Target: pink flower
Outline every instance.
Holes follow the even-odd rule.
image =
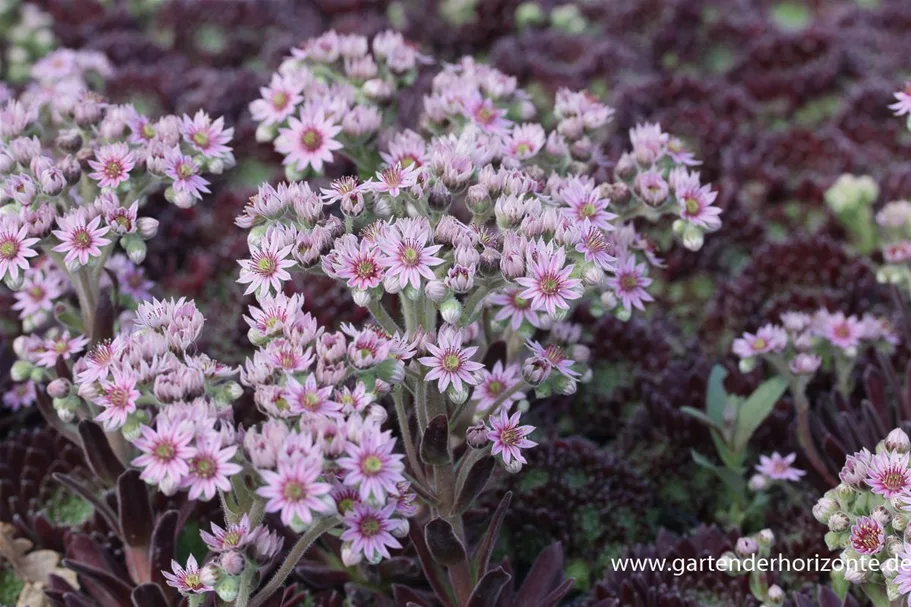
[[[312,364],[314,359],[312,346],[305,349],[299,344],[283,338],[279,338],[270,342],[265,352],[267,360],[274,366],[290,372],[297,372],[306,371]]]
[[[796,482],[807,473],[804,471],[791,466],[796,458],[796,454],[792,453],[787,456],[782,457],[778,452],[774,452],[771,456],[760,455],[760,464],[755,469],[760,473],[771,479]]]
[[[883,256],[887,263],[902,263],[911,260],[911,242],[905,240],[886,245],[882,248]]]
[[[251,530],[248,515],[244,514],[238,523],[230,524],[224,529],[214,523],[211,523],[212,534],[201,529],[200,536],[212,552],[221,553],[241,549],[256,540],[261,528]]]
[[[277,73],[272,76],[269,86],[260,88],[261,99],[257,99],[250,104],[250,109],[253,119],[267,125],[280,124],[293,113],[296,107],[303,99],[301,95],[302,86],[298,79],[290,75],[282,75]]]
[[[565,216],[581,225],[586,221],[592,225],[603,230],[611,231],[615,227],[609,222],[618,216],[606,210],[609,200],[599,197],[597,186],[593,182],[580,179],[573,179],[568,181],[567,185],[559,191],[563,201],[569,208],[564,210]]]
[[[209,182],[200,176],[200,168],[198,163],[190,157],[183,154],[176,148],[166,156],[164,174],[173,180],[172,187],[180,202],[178,206],[185,207],[191,206],[193,199],[201,199],[203,193],[209,193]]]
[[[850,538],[851,546],[858,554],[873,555],[878,553],[884,548],[885,542],[885,535],[881,524],[872,518],[866,516],[858,517],[851,529]]]
[[[196,454],[196,448],[189,446],[194,437],[194,426],[189,420],[174,424],[161,417],[156,420],[157,430],[145,425],[140,428],[141,437],[133,443],[143,454],[133,459],[132,465],[143,468],[140,478],[149,483],[161,485],[163,489],[176,489],[189,471],[188,460]]]
[[[237,283],[245,284],[249,283],[244,295],[258,291],[262,294],[268,293],[271,289],[280,293],[283,281],[290,280],[291,276],[286,269],[295,265],[294,261],[287,258],[294,245],[284,246],[277,234],[273,232],[265,237],[259,246],[250,245],[251,258],[247,260],[238,260],[241,270]]]
[[[404,167],[400,164],[396,164],[385,168],[376,173],[377,181],[368,182],[369,187],[375,192],[385,193],[394,198],[399,196],[401,189],[406,189],[416,185],[418,176],[417,168],[414,164]]]
[[[617,258],[609,253],[613,248],[606,238],[602,230],[584,221],[582,227],[582,231],[580,241],[575,247],[576,251],[582,253],[587,262],[594,263],[605,271],[614,271],[613,263]]]
[[[36,400],[36,392],[34,383],[30,380],[21,383],[17,383],[3,395],[2,401],[4,406],[15,412],[22,408],[31,406]]]
[[[347,456],[338,460],[338,465],[346,472],[343,484],[358,487],[360,498],[366,501],[372,498],[384,503],[387,495],[396,493],[396,484],[404,479],[403,455],[392,452],[396,441],[386,432],[364,430],[360,444],[349,443],[346,448]]]
[[[911,591],[911,568],[906,565],[911,562],[911,545],[904,543],[903,545],[904,549],[898,554],[898,558],[902,566],[898,567],[898,572],[893,581],[897,588],[900,595],[908,595]]]
[[[89,166],[96,171],[88,176],[97,181],[102,188],[115,188],[129,179],[129,172],[135,167],[135,158],[125,143],[114,143],[101,147],[96,153],[96,160],[88,160]]]
[[[526,288],[519,296],[530,300],[533,309],[546,312],[552,317],[556,315],[557,308],[569,310],[568,300],[579,299],[582,295],[581,280],[570,277],[575,267],[572,263],[565,266],[565,251],[561,246],[554,249],[549,242],[546,246],[541,240],[536,243],[530,244],[526,252],[528,276],[516,278],[516,282]]]
[[[168,585],[175,588],[183,595],[192,594],[202,594],[212,591],[216,581],[213,574],[206,568],[200,569],[194,556],[191,554],[188,558],[186,570],[180,566],[176,561],[172,560],[172,572],[162,571]]]
[[[53,308],[54,300],[62,295],[64,291],[64,285],[56,273],[27,273],[22,288],[13,294],[16,301],[11,308],[20,311],[20,318],[25,318],[34,314],[50,312]]]
[[[488,300],[492,305],[503,306],[495,315],[495,320],[500,321],[504,321],[508,320],[512,329],[516,332],[521,326],[523,321],[527,321],[534,327],[539,327],[539,322],[538,315],[532,308],[530,300],[524,299],[521,296],[523,289],[513,288],[507,288],[500,292],[490,296]]]
[[[280,130],[275,143],[275,150],[285,155],[283,164],[290,165],[299,171],[304,171],[308,166],[317,172],[322,172],[324,162],[332,163],[334,157],[332,152],[344,146],[333,138],[341,132],[341,127],[327,117],[323,109],[306,106],[301,110],[298,118],[292,117],[288,120],[289,127]]]
[[[821,365],[822,359],[817,355],[806,353],[799,353],[796,357],[789,362],[789,369],[794,373],[798,375],[809,375],[815,373]]]
[[[59,356],[68,361],[74,354],[81,352],[88,343],[88,338],[84,336],[71,337],[69,331],[65,331],[55,337],[47,339],[43,342],[43,350],[37,357],[35,365],[51,368],[55,365]]]
[[[469,360],[479,348],[475,347],[462,348],[462,335],[460,331],[451,331],[441,330],[438,336],[438,345],[428,343],[427,348],[431,356],[419,358],[419,362],[432,370],[425,377],[426,381],[438,380],[438,388],[442,393],[451,383],[456,391],[463,390],[463,382],[472,385],[477,385],[480,381],[477,372],[483,368],[482,364]]]
[[[231,148],[225,144],[231,141],[234,132],[233,128],[224,129],[224,119],[220,117],[213,122],[210,116],[200,109],[193,118],[184,115],[181,122],[181,133],[186,141],[206,158],[212,159],[225,157],[231,154]]]
[[[875,454],[871,459],[867,467],[867,475],[866,482],[874,493],[879,494],[888,499],[906,493],[911,487],[911,470],[909,470],[909,453],[900,454],[896,452],[884,452]]]
[[[721,227],[720,215],[722,210],[712,205],[717,196],[717,192],[712,191],[710,185],[700,185],[699,172],[689,172],[679,167],[670,173],[670,178],[679,206],[680,219],[709,231],[715,231]]]
[[[464,115],[481,128],[484,132],[495,134],[505,134],[508,128],[513,123],[505,118],[507,111],[495,106],[492,100],[483,97],[479,94],[475,93],[468,99],[463,102]]]
[[[759,355],[771,352],[782,352],[786,346],[788,338],[785,330],[778,325],[768,324],[760,328],[755,334],[746,333],[740,338],[733,341],[732,350],[736,355],[743,359],[747,359]]]
[[[96,402],[101,405],[104,409],[95,419],[102,423],[107,431],[113,431],[123,427],[126,423],[130,414],[136,412],[136,402],[141,393],[136,389],[137,376],[129,366],[123,366],[113,368],[113,380],[109,381],[105,379],[101,379],[102,395]]]
[[[363,239],[358,243],[357,238],[352,235],[347,235],[336,241],[333,268],[338,278],[347,280],[347,286],[354,289],[367,290],[378,286],[384,277],[384,270],[381,263],[378,248],[375,244]]]
[[[846,484],[853,487],[861,487],[866,480],[868,467],[869,467],[873,456],[865,447],[859,452],[847,456],[845,464],[839,474],[839,479]]]
[[[505,152],[510,156],[520,160],[525,160],[534,157],[544,146],[546,139],[545,131],[540,124],[532,123],[528,123],[516,126],[506,138],[504,144]]]
[[[257,494],[267,499],[266,512],[281,512],[281,520],[286,525],[296,524],[306,526],[312,524],[314,518],[313,513],[328,514],[332,509],[322,497],[331,493],[331,486],[324,482],[319,481],[321,460],[317,458],[298,457],[294,462],[287,459],[279,460],[277,473],[266,469],[258,471],[267,485],[256,490]]]
[[[548,375],[551,369],[555,369],[564,376],[571,379],[576,379],[580,377],[580,374],[572,369],[574,361],[566,357],[564,350],[555,344],[550,344],[545,348],[538,341],[527,340],[526,345],[531,351],[533,359],[548,369]]]
[[[341,536],[342,542],[350,542],[351,548],[355,553],[363,556],[368,562],[377,563],[383,558],[390,558],[389,548],[401,548],[401,544],[392,536],[391,532],[395,527],[390,519],[396,508],[394,503],[381,508],[374,507],[363,503],[355,503],[351,509],[345,514],[343,521],[346,527]]]
[[[532,448],[538,444],[526,438],[535,428],[528,425],[519,427],[520,414],[517,410],[511,417],[504,408],[498,416],[492,417],[490,421],[490,430],[487,438],[494,444],[491,451],[492,455],[501,455],[504,464],[508,466],[514,460],[522,464],[528,463],[521,453],[521,449]]]
[[[864,335],[863,323],[854,316],[846,316],[841,312],[831,314],[823,310],[817,316],[816,332],[835,346],[843,350],[847,350],[858,346]]]
[[[308,417],[329,416],[335,415],[341,410],[342,406],[330,398],[334,388],[330,386],[320,388],[314,375],[310,374],[303,385],[297,381],[294,377],[290,377],[285,388],[292,414],[303,414]]]
[[[28,238],[28,226],[24,225],[20,227],[13,221],[5,218],[0,224],[0,280],[7,275],[13,281],[18,281],[20,269],[24,271],[29,268],[28,258],[34,257],[39,254],[31,247],[39,242],[39,238]]]
[[[103,237],[110,229],[106,226],[100,227],[101,217],[96,217],[87,223],[85,216],[77,212],[58,218],[57,223],[61,230],[54,230],[53,234],[62,242],[53,248],[54,252],[65,253],[64,262],[70,264],[86,265],[92,257],[100,257],[102,253],[101,248],[112,243],[109,239]]]
[[[192,500],[200,499],[201,495],[205,501],[211,500],[215,495],[217,490],[224,492],[231,492],[231,486],[230,477],[242,472],[242,467],[231,461],[237,451],[237,446],[232,445],[221,449],[221,440],[218,434],[209,434],[198,439],[196,443],[196,452],[188,461],[188,472],[181,485],[185,488],[189,487],[188,498]]]
[[[672,137],[668,142],[666,152],[675,163],[687,166],[693,166],[702,164],[702,162],[696,159],[694,154],[686,148],[683,142],[678,137]]]
[[[616,274],[608,279],[606,284],[613,289],[625,308],[629,310],[634,307],[640,310],[644,310],[643,302],[655,301],[645,289],[652,283],[652,279],[647,277],[647,266],[643,263],[637,265],[634,255],[625,255],[617,265]]]
[[[436,278],[431,268],[443,264],[443,259],[433,255],[441,249],[442,245],[426,246],[430,235],[430,227],[424,222],[403,219],[398,221],[381,239],[381,248],[385,253],[378,259],[386,270],[387,280],[389,276],[403,288],[409,284],[416,289],[420,289],[421,277],[430,280]]]
[[[911,113],[911,81],[907,81],[905,84],[904,89],[895,93],[894,96],[897,101],[888,107],[895,112],[896,117]]]
[[[514,387],[520,380],[520,370],[517,365],[511,364],[504,367],[502,361],[497,360],[492,370],[482,369],[479,373],[481,380],[472,395],[477,401],[477,412],[485,412],[506,392]],[[515,392],[504,400],[500,406],[505,410],[509,410],[513,403],[523,400],[524,396],[523,392]]]

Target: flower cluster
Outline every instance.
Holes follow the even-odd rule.
[[[844,563],[844,577],[849,583],[861,585],[867,593],[877,597],[884,590],[890,601],[904,600],[911,592],[911,529],[908,524],[911,507],[911,468],[908,463],[911,441],[902,429],[896,428],[872,452],[866,449],[849,456],[839,475],[841,483],[822,497],[813,508],[813,515],[830,529],[824,539],[831,550],[841,550],[840,558]]]
[[[301,48],[294,49],[272,77],[269,85],[261,89],[262,97],[250,104],[251,115],[260,124],[256,138],[261,141],[274,141],[276,151],[283,155],[288,177],[292,181],[303,178],[308,170],[318,174],[323,172],[324,165],[333,163],[336,152],[352,157],[363,152],[359,148],[376,135],[391,117],[385,114],[388,100],[404,85],[414,80],[418,66],[428,60],[396,32],[386,31],[375,36],[372,42],[360,35],[344,35],[331,31],[309,41]]]
[[[798,312],[786,312],[781,315],[779,324],[766,324],[753,333],[747,332],[733,342],[732,351],[741,359],[740,366],[742,371],[749,372],[759,360],[768,360],[782,375],[801,377],[808,381],[825,362],[834,362],[837,372],[849,373],[859,352],[868,347],[890,350],[899,341],[896,332],[887,319],[866,315],[861,318],[821,309],[813,314]]]

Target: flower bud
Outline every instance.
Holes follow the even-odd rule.
[[[761,547],[770,547],[774,543],[775,539],[774,534],[771,529],[766,528],[757,533],[755,537],[756,540]]]
[[[446,393],[451,402],[456,405],[460,405],[466,402],[470,394],[469,390],[463,386],[461,390],[456,389],[454,385],[450,384],[449,388],[447,389]]]
[[[367,417],[381,425],[387,420],[388,414],[385,409],[380,405],[374,403],[368,407]]]
[[[753,538],[747,537],[743,537],[738,539],[735,546],[735,552],[739,557],[744,558],[754,554],[758,552],[759,546],[757,542]]]
[[[466,441],[470,447],[478,449],[487,445],[489,441],[488,436],[489,430],[482,421],[480,421],[467,429],[466,434]]]
[[[893,529],[898,532],[903,532],[907,528],[908,522],[908,515],[902,512],[898,512],[893,516],[891,521]]]
[[[883,443],[886,450],[901,453],[906,453],[911,451],[911,441],[906,433],[900,428],[895,428],[888,434]]]
[[[850,522],[849,517],[844,513],[840,511],[836,511],[830,516],[827,522],[828,526],[831,531],[839,532],[848,529]]]
[[[440,304],[440,312],[445,322],[452,324],[457,323],[461,317],[462,311],[461,303],[456,298],[449,298]]]
[[[74,153],[80,150],[83,144],[83,138],[80,131],[77,129],[69,129],[61,131],[55,141],[55,145],[61,150],[67,153]]]
[[[141,238],[134,234],[127,234],[121,238],[121,244],[124,248],[129,258],[133,263],[138,265],[142,263],[146,257],[147,247],[145,243]]]
[[[835,513],[838,509],[838,504],[834,499],[824,496],[813,506],[812,511],[814,517],[822,524],[827,524],[831,515]]]
[[[24,272],[19,272],[15,278],[8,271],[4,277],[3,283],[12,291],[17,291],[21,289],[24,283]]]
[[[508,473],[512,474],[516,474],[520,472],[523,467],[523,463],[517,459],[512,459],[509,464],[505,464],[504,468]]]
[[[853,565],[845,568],[844,573],[845,580],[853,584],[862,584],[866,581],[867,575],[867,571],[861,567],[858,567]]]
[[[783,604],[785,600],[785,594],[783,590],[777,585],[773,584],[768,588],[767,595],[767,601],[770,605],[774,606],[778,606]]]
[[[62,171],[58,167],[54,166],[45,170],[41,173],[39,181],[43,192],[50,196],[55,196],[62,192],[66,184],[66,179]]]
[[[136,222],[137,230],[142,239],[149,240],[153,238],[157,233],[159,225],[159,221],[157,219],[150,217],[139,217]]]
[[[350,543],[343,543],[341,550],[341,556],[343,564],[347,567],[352,567],[358,564],[363,560],[362,552],[353,550]]]
[[[352,297],[355,304],[361,307],[367,307],[371,299],[369,291],[358,289],[352,289]]]
[[[882,505],[878,505],[871,513],[871,518],[872,518],[883,527],[887,526],[891,522],[892,516],[888,509]]]
[[[754,357],[750,357],[739,360],[738,367],[741,373],[746,374],[750,373],[754,369],[756,365],[756,361]]]
[[[57,378],[50,382],[47,388],[48,394],[53,398],[64,398],[68,396],[72,387],[72,383],[66,378]]]
[[[600,285],[604,279],[605,275],[604,271],[598,265],[590,265],[583,273],[583,280],[587,286],[593,286]]]
[[[689,225],[683,230],[682,241],[685,248],[691,251],[699,251],[702,247],[704,243],[704,236],[703,232],[698,226]]]
[[[761,474],[754,474],[750,479],[748,485],[750,490],[754,492],[760,492],[765,490],[768,486],[768,481],[767,477]]]
[[[444,282],[438,279],[434,279],[427,282],[424,290],[427,297],[433,302],[438,303],[444,300],[449,295],[449,291]]]
[[[891,557],[897,557],[904,549],[904,542],[897,537],[893,536],[888,536],[885,543],[885,547],[887,554]]]
[[[242,553],[233,550],[223,553],[221,556],[219,562],[224,572],[231,576],[241,575],[246,565],[246,560]]]
[[[565,396],[569,396],[576,393],[577,389],[577,382],[573,379],[559,374],[554,382],[554,388],[557,393]]]
[[[31,363],[23,360],[19,360],[12,364],[10,375],[13,381],[20,382],[26,381],[30,376],[33,366]]]
[[[220,599],[226,602],[231,602],[235,600],[239,593],[240,583],[238,578],[228,575],[229,576],[224,576],[215,584],[215,590]]]
[[[533,386],[539,386],[547,379],[550,374],[552,366],[544,359],[534,357],[530,357],[523,363],[522,372],[524,380]]]

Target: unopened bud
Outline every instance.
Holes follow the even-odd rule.
[[[215,584],[215,590],[220,599],[226,602],[233,602],[237,597],[239,593],[240,583],[239,579],[230,575],[228,576],[224,576]]]
[[[452,324],[458,323],[462,313],[462,307],[459,301],[454,298],[449,298],[440,304],[440,312],[445,322]]]
[[[66,378],[57,378],[50,382],[47,389],[48,394],[53,398],[64,398],[68,396],[72,387],[72,383]]]
[[[121,244],[124,248],[130,260],[135,264],[139,265],[144,261],[147,251],[147,246],[143,240],[135,234],[127,234],[121,238]]]
[[[848,529],[850,522],[849,518],[844,512],[836,511],[828,518],[828,526],[831,531],[839,532]]]
[[[480,421],[466,430],[466,441],[470,447],[478,449],[486,446],[489,442],[488,436],[489,430],[484,423]]]
[[[812,511],[814,517],[822,524],[827,524],[831,515],[838,510],[838,504],[834,499],[824,496],[813,506]]]
[[[884,505],[880,505],[873,509],[871,514],[871,518],[872,518],[883,527],[887,526],[891,522],[892,516],[888,509]]]
[[[739,557],[744,558],[757,553],[759,548],[758,544],[754,539],[747,537],[741,537],[736,543],[735,548],[735,552]]]
[[[911,441],[906,433],[900,428],[894,428],[887,436],[884,441],[884,448],[889,451],[900,453],[907,453],[911,448]]]
[[[523,467],[523,463],[517,459],[512,459],[509,464],[504,464],[504,469],[511,474],[516,474],[520,472]]]
[[[137,230],[143,240],[148,240],[154,238],[158,232],[159,222],[157,219],[150,217],[139,217],[136,222]]]
[[[774,542],[775,538],[774,534],[771,529],[766,529],[762,530],[756,534],[755,538],[760,546],[765,547],[770,547]]]
[[[460,405],[466,402],[470,394],[469,390],[464,386],[460,389],[456,389],[452,383],[447,390],[446,393],[451,402],[456,405]]]
[[[750,479],[748,485],[750,490],[754,492],[760,492],[765,490],[768,486],[768,481],[767,477],[761,474],[754,474]]]
[[[240,575],[243,571],[247,561],[241,552],[231,550],[222,554],[219,560],[221,567],[228,575],[233,576]]]
[[[20,360],[13,363],[10,373],[11,378],[16,382],[22,382],[27,380],[30,376],[33,366],[30,362]]]
[[[769,587],[767,594],[767,600],[770,605],[775,606],[782,605],[785,600],[785,594],[783,590],[777,585],[773,584],[773,585]]]

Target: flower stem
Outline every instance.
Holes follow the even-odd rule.
[[[395,406],[396,414],[398,418],[402,441],[405,447],[406,453],[414,475],[420,481],[424,482],[424,471],[415,449],[415,444],[412,438],[408,422],[408,415],[405,406],[403,388],[400,386],[393,391],[393,398]]]
[[[401,330],[396,322],[389,314],[383,305],[381,299],[371,299],[367,306],[374,318],[385,331],[390,334],[401,333]]]
[[[248,603],[239,596],[235,607],[259,607],[279,589],[296,566],[307,550],[315,541],[327,531],[338,525],[339,521],[334,517],[325,517],[317,521],[293,546],[285,560],[269,581]]]

